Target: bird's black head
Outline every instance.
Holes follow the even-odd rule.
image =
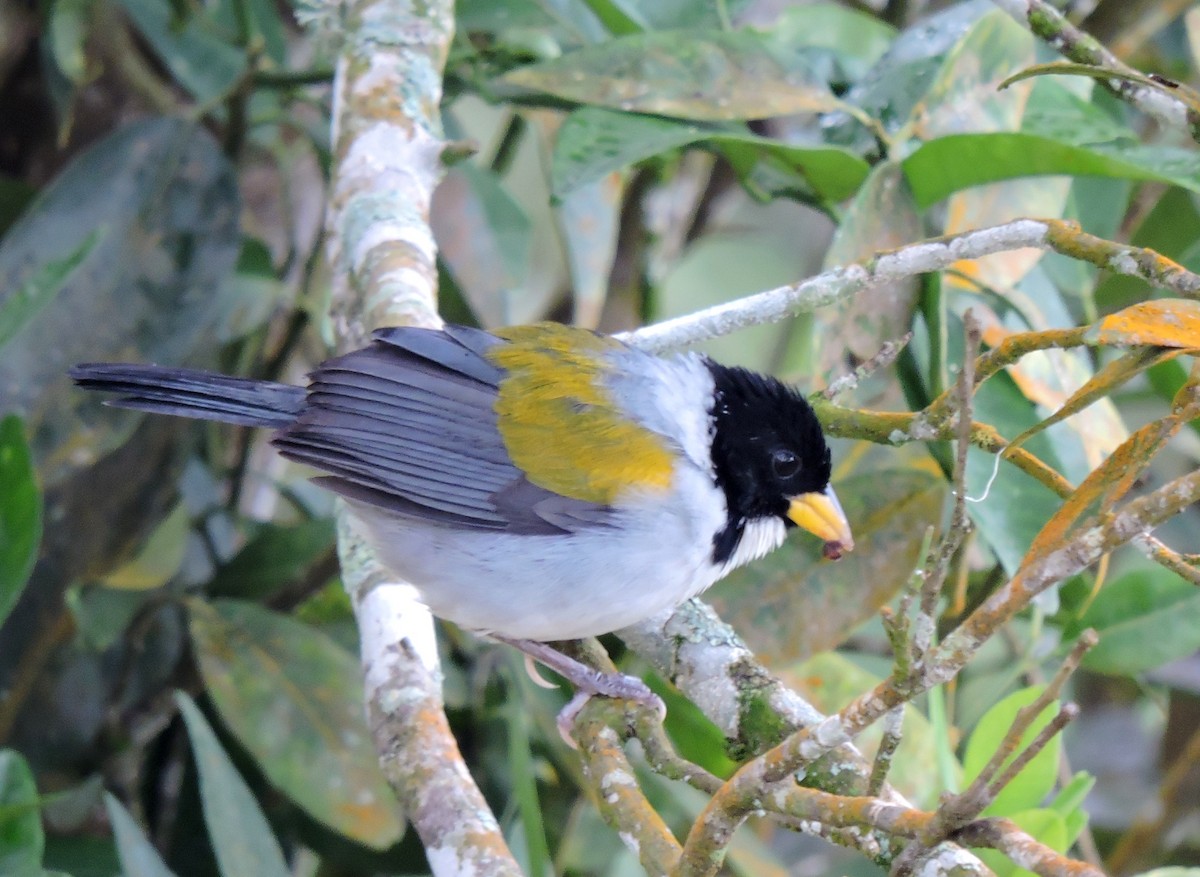
[[[725,494],[729,516],[728,525],[714,537],[713,562],[721,564],[735,553],[747,522],[777,516],[789,527],[795,525],[788,514],[791,499],[799,495],[824,492],[830,481],[831,454],[818,421],[810,405],[799,393],[773,377],[706,361],[715,383],[714,428],[712,455],[717,485]]]

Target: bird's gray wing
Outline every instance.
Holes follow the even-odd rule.
[[[531,484],[511,461],[498,430],[494,404],[505,373],[485,357],[490,347],[507,342],[480,330],[448,325],[442,331],[407,327],[380,330],[367,348],[326,361],[313,372],[304,409],[294,422],[279,431],[272,441],[284,456],[330,473],[318,481],[341,495],[410,517],[471,529],[531,534],[563,533],[608,523],[610,507],[568,498]]]

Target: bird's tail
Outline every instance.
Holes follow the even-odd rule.
[[[70,375],[79,386],[89,389],[122,394],[108,403],[120,407],[257,427],[283,427],[293,422],[303,408],[306,392],[303,388],[286,384],[238,378],[204,371],[139,364],[104,363],[83,363],[70,368]]]

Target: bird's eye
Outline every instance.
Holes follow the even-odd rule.
[[[772,454],[771,461],[774,474],[781,479],[788,479],[794,476],[800,471],[801,461],[792,451],[784,449],[777,449]]]

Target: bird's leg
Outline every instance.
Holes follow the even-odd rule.
[[[523,639],[514,639],[492,634],[491,638],[515,648],[567,679],[577,689],[577,694],[560,714],[558,720],[560,729],[569,728],[574,719],[589,697],[597,695],[630,700],[651,708],[661,716],[665,716],[665,707],[662,701],[641,679],[620,673],[607,673],[586,665],[543,642]]]

